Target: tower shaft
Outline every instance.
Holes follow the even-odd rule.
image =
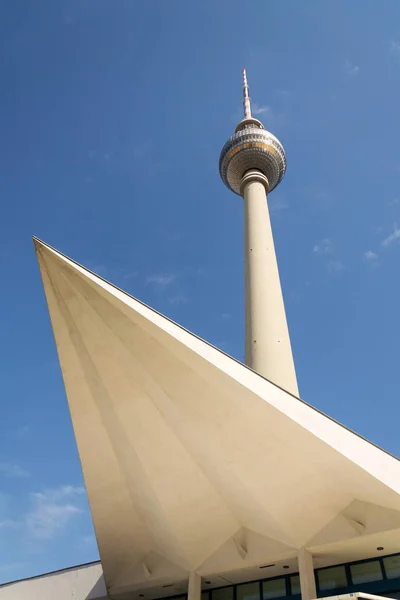
[[[245,362],[249,367],[277,385],[295,395],[299,395],[295,370],[286,317],[267,201],[268,179],[259,171],[253,170],[246,172],[242,179],[241,191],[244,201],[245,223]]]

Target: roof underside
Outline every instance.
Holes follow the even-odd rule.
[[[107,586],[112,595],[186,580],[189,572],[195,570],[208,577],[296,556],[297,549],[304,545],[320,555],[362,544],[382,533],[397,540],[400,526],[400,462],[183,329],[38,240],[35,243],[80,456]]]

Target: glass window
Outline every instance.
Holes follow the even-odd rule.
[[[223,588],[212,590],[212,600],[233,600],[233,587],[227,587]]]
[[[322,591],[332,590],[338,588],[347,587],[347,580],[345,568],[344,566],[336,566],[332,567],[318,570],[317,572],[319,588]]]
[[[379,561],[377,560],[370,561],[351,565],[350,566],[351,575],[353,584],[356,585],[369,582],[376,581],[383,579],[382,569]]]
[[[299,575],[294,575],[290,577],[291,591],[292,595],[300,594],[301,593],[300,584],[300,580]]]
[[[262,585],[263,591],[263,600],[267,600],[286,596],[286,581],[283,577],[278,579],[275,579],[264,581]]]
[[[390,556],[383,559],[385,571],[388,579],[400,578],[400,555],[396,555],[394,556]]]
[[[237,600],[260,600],[260,587],[259,582],[253,582],[237,586]]]
[[[202,591],[201,596],[201,600],[209,600],[210,596],[210,592],[208,591]]]

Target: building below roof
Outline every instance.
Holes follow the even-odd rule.
[[[97,562],[77,566],[29,578],[0,585],[0,600],[107,600],[107,595],[101,563]]]
[[[400,553],[367,560],[315,569],[316,590],[319,598],[332,598],[332,600],[378,600],[383,597],[400,599]],[[0,586],[0,600],[84,600],[106,600],[107,596],[101,565],[97,562],[14,582]],[[213,582],[205,579],[202,600],[271,600],[276,599],[301,600],[299,574],[291,572],[289,565],[270,565],[260,565],[254,573],[259,577],[261,573],[270,574],[275,572],[275,576],[230,585],[221,578],[213,578]],[[164,600],[188,600],[187,591],[176,585],[164,590]],[[148,595],[136,594],[129,595],[131,600],[142,599],[148,600],[153,597],[151,591]]]

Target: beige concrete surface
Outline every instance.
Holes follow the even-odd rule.
[[[196,572],[214,583],[226,572],[232,581],[245,580],[261,563],[290,564],[295,571],[300,547],[313,553],[315,567],[359,556],[372,556],[379,544],[388,552],[398,544],[400,525],[400,465],[399,461],[133,298],[37,240],[36,247],[60,362],[108,591],[118,600],[143,591],[150,598],[186,591],[190,573]],[[174,586],[163,593],[165,584]]]
[[[246,364],[265,377],[296,396],[299,394],[281,286],[268,207],[266,193],[268,186],[267,178],[258,171],[248,171],[242,181],[242,192],[244,200],[245,228],[245,358]]]

